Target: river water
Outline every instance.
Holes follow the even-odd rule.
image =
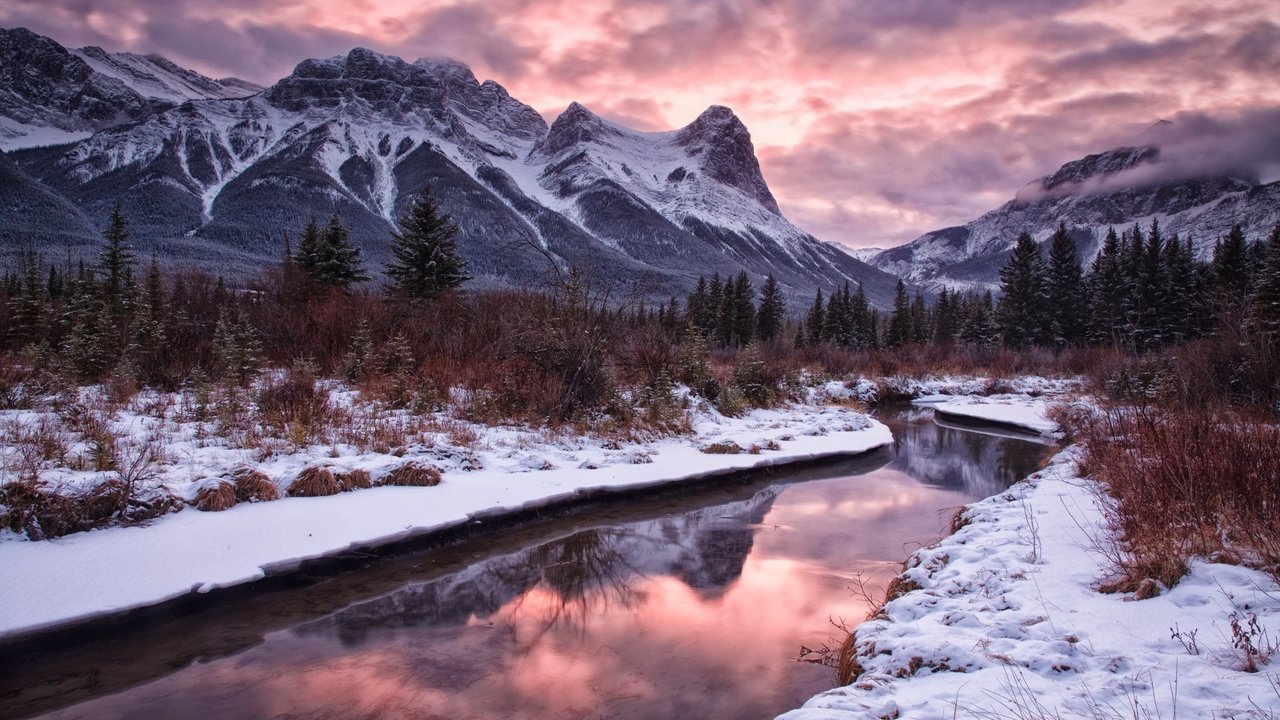
[[[766,718],[796,706],[834,682],[834,672],[822,665],[796,661],[800,648],[840,644],[836,622],[857,623],[869,608],[857,585],[878,596],[910,551],[939,537],[956,507],[997,492],[1033,471],[1052,449],[1028,437],[939,424],[928,409],[903,408],[879,413],[897,438],[894,446],[870,455],[715,488],[634,499],[443,546],[369,560],[367,566],[300,580],[297,587],[275,588],[128,628],[0,654],[0,716],[67,718],[539,718]]]

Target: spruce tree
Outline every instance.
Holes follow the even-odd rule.
[[[385,272],[393,281],[396,292],[404,297],[414,299],[432,299],[472,278],[465,271],[465,263],[458,254],[457,243],[459,229],[448,213],[442,213],[429,189],[424,188],[400,219],[400,231],[392,233],[390,248],[394,260],[385,267]]]
[[[320,285],[346,290],[350,285],[369,279],[364,272],[360,250],[350,243],[350,230],[343,224],[339,215],[335,213],[323,229],[317,227],[313,218],[305,228],[300,238],[299,247],[294,259],[309,279]]]
[[[824,339],[823,334],[825,326],[825,319],[826,311],[821,288],[816,290],[814,301],[806,317],[806,326],[808,330],[808,345],[820,345]]]
[[[1036,344],[1043,337],[1045,302],[1046,297],[1044,264],[1038,246],[1029,234],[1024,232],[1018,238],[1009,260],[1000,270],[1001,286],[1001,297],[996,313],[998,327],[1005,343],[1014,349]]]
[[[1259,272],[1256,290],[1253,300],[1253,309],[1256,321],[1261,329],[1271,337],[1274,342],[1280,342],[1280,222],[1277,222],[1269,235],[1267,260]]]
[[[1114,228],[1109,228],[1100,253],[1095,258],[1089,278],[1090,312],[1089,336],[1093,343],[1117,345],[1123,337],[1125,321],[1125,309],[1128,297],[1121,242]]]
[[[904,282],[900,279],[896,283],[894,303],[885,339],[885,346],[891,348],[901,347],[910,341],[911,331],[911,312],[910,303]]]
[[[1215,245],[1212,262],[1216,290],[1223,300],[1230,303],[1237,303],[1245,297],[1249,289],[1248,250],[1243,230],[1239,224],[1234,224],[1228,234]]]
[[[1086,300],[1080,256],[1075,243],[1068,234],[1064,224],[1060,223],[1051,240],[1047,278],[1047,296],[1048,332],[1051,342],[1057,347],[1075,346],[1083,342],[1087,315]]]
[[[745,346],[753,341],[756,324],[756,310],[754,302],[755,291],[749,278],[745,271],[740,271],[733,289],[732,328],[732,342],[738,346]]]
[[[785,306],[779,286],[773,275],[768,275],[762,289],[760,306],[757,316],[757,328],[759,337],[762,342],[769,342],[776,338],[782,327]]]

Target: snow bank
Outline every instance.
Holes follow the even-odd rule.
[[[1050,435],[1057,430],[1057,424],[1046,416],[1052,401],[1042,397],[1030,397],[1023,395],[999,395],[987,397],[961,396],[934,403],[935,398],[922,398],[916,402],[929,402],[939,414],[980,421],[1027,430],[1044,435]]]
[[[303,561],[386,543],[465,522],[483,523],[505,512],[551,504],[593,489],[647,487],[720,473],[841,454],[858,454],[893,441],[887,427],[849,408],[802,406],[756,411],[738,420],[703,410],[695,415],[694,436],[619,447],[618,442],[582,437],[547,437],[510,428],[488,428],[468,457],[446,469],[443,483],[435,487],[383,487],[327,496],[238,505],[222,513],[204,513],[189,508],[141,527],[108,528],[36,543],[6,531],[0,546],[0,639],[163,602],[183,595],[249,582],[297,567]],[[322,461],[370,470],[376,476],[392,464],[415,458],[413,447],[405,459],[369,453],[331,458],[324,447],[311,452],[276,457],[257,466],[279,483],[295,475],[308,462]],[[246,453],[194,443],[170,449],[191,464],[168,467],[170,483],[196,484],[201,475],[245,459]],[[708,444],[721,441],[759,449],[759,454],[718,455],[699,451]],[[439,461],[439,448],[429,459]]]
[[[935,546],[915,552],[901,578],[917,588],[885,604],[882,614],[858,627],[855,646],[864,673],[850,686],[827,691],[781,717],[790,720],[843,720],[856,718],[1175,717],[1275,717],[1280,710],[1280,691],[1274,672],[1248,673],[1244,636],[1256,647],[1273,649],[1280,629],[1280,589],[1270,576],[1237,566],[1195,561],[1189,575],[1167,593],[1147,600],[1096,593],[1094,583],[1109,571],[1094,542],[1108,533],[1091,481],[1077,477],[1074,450],[1068,448],[1045,469],[1005,493],[970,506],[966,513],[969,524]]]

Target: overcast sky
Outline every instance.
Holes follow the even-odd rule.
[[[1181,168],[1244,167],[1274,180],[1280,163],[1280,31],[1275,1],[1115,0],[598,0],[219,0],[5,0],[0,5],[0,26],[24,26],[72,47],[93,44],[112,50],[154,52],[215,77],[233,75],[267,85],[288,73],[301,58],[337,55],[359,45],[404,57],[445,56],[460,59],[551,119],[573,99],[602,115],[641,130],[663,130],[687,124],[711,103],[731,106],[748,126],[769,183],[788,218],[817,236],[856,247],[899,244],[931,229],[963,223],[1009,199],[1024,183],[1090,151],[1144,141],[1144,131],[1161,118],[1175,121],[1167,141],[1187,148]]]

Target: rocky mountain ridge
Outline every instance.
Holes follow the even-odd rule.
[[[285,234],[296,233],[312,215],[340,214],[370,262],[381,262],[393,223],[416,192],[429,185],[463,230],[459,246],[478,285],[528,285],[573,264],[598,283],[635,288],[652,299],[684,293],[699,275],[749,273],[758,280],[773,273],[797,305],[819,288],[862,282],[874,303],[888,305],[896,279],[795,227],[782,216],[760,170],[747,128],[728,108],[713,106],[683,129],[646,134],[609,122],[574,102],[548,127],[541,115],[492,81],[479,82],[465,65],[451,60],[425,58],[412,63],[359,47],[344,56],[303,60],[288,77],[249,97],[191,97],[167,108],[120,92],[99,119],[68,127],[87,135],[57,146],[13,148],[1,169],[20,179],[0,194],[1,243],[12,247],[25,238],[43,244],[88,246],[110,207],[120,201],[132,223],[140,249],[173,260],[247,272],[279,257]],[[93,87],[124,87],[122,77],[142,67],[169,67],[162,59],[78,51],[61,54],[42,38],[39,52],[57,57]],[[24,221],[22,211],[35,198],[60,198],[83,218],[60,227]],[[173,92],[235,92],[236,85],[170,70],[163,87]],[[48,80],[46,96],[73,95],[78,86]],[[6,84],[5,92],[32,100]]]
[[[998,287],[998,272],[1019,234],[1025,231],[1044,244],[1060,222],[1065,223],[1086,263],[1096,255],[1109,228],[1123,230],[1137,224],[1145,228],[1157,220],[1166,234],[1192,238],[1197,255],[1208,257],[1215,242],[1236,223],[1242,224],[1250,238],[1267,233],[1280,217],[1280,183],[1263,184],[1255,177],[1232,175],[1207,175],[1187,177],[1163,173],[1163,158],[1158,144],[1116,148],[1064,164],[1058,171],[1027,184],[1011,201],[969,223],[926,233],[912,242],[864,257],[870,264],[930,288],[977,290]]]

